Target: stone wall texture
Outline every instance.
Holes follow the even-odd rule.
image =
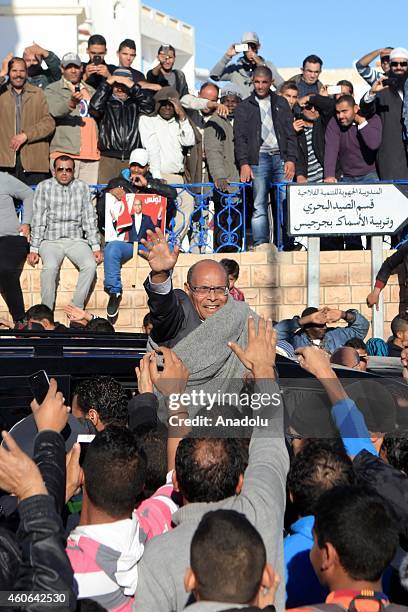
[[[240,265],[240,276],[237,286],[243,290],[247,301],[258,313],[277,320],[299,314],[306,305],[307,252],[279,253],[276,263],[268,263],[266,252],[247,252],[249,253],[211,255],[211,259],[219,260],[225,257],[235,258]],[[371,267],[370,260],[370,251],[321,252],[321,277],[320,304],[340,309],[356,308],[371,321],[371,310],[367,308],[365,300],[370,290]],[[147,311],[147,301],[143,283],[149,271],[147,262],[137,256],[123,266],[122,275],[124,294],[116,327],[117,331],[141,331],[142,320]],[[61,269],[56,305],[55,319],[65,324],[66,318],[62,308],[69,303],[75,287],[78,273],[69,261],[65,260]],[[26,308],[40,302],[40,265],[33,269],[26,265],[21,276],[21,281]],[[95,286],[89,298],[87,309],[100,316],[106,316],[107,295],[103,289],[103,267],[99,266]],[[385,310],[385,331],[394,316],[398,313],[399,293],[398,279],[394,274],[384,290]],[[173,276],[174,286],[181,288],[186,279],[188,268],[203,257],[203,255],[181,254]],[[9,318],[4,302],[0,297],[0,316]],[[384,258],[391,254],[384,251]]]

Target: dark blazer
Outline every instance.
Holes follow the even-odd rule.
[[[312,137],[312,146],[317,159],[323,168],[324,164],[325,140],[325,128],[320,117],[313,126]],[[303,130],[297,135],[298,145],[298,157],[296,161],[296,174],[297,176],[301,175],[307,178],[308,166],[308,153],[306,137]]]
[[[134,225],[134,215],[132,215],[132,227],[129,233],[129,242],[139,242],[141,238],[145,239],[147,230],[155,231],[155,226],[150,216],[148,215],[142,214],[142,219],[140,228],[138,233]]]
[[[402,101],[398,93],[390,87],[378,93],[374,101],[370,103],[365,102],[364,97],[360,102],[360,109],[365,116],[372,116],[375,112],[380,116],[383,129],[381,146],[378,151],[377,162],[378,172],[381,180],[403,180],[408,179],[408,161],[407,152],[403,138],[402,107]]]
[[[240,168],[245,164],[254,165],[259,164],[259,152],[262,142],[260,109],[254,93],[253,93],[238,105],[235,111],[234,127],[235,153],[237,163]],[[293,115],[286,99],[270,91],[272,118],[282,160],[296,162],[297,156],[297,143],[296,134],[293,128]]]
[[[201,320],[198,314],[186,293],[179,289],[171,289],[170,293],[163,295],[153,293],[150,289],[148,277],[144,284],[145,289],[148,296],[148,305],[152,319],[153,327],[151,334],[152,340],[159,344],[172,348],[182,339],[195,329],[201,324]]]

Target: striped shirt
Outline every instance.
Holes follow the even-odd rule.
[[[138,579],[138,563],[143,553],[145,542],[172,529],[172,515],[179,507],[172,498],[173,490],[170,472],[167,478],[167,483],[160,488],[134,511],[132,518],[105,524],[77,526],[68,536],[66,552],[71,563],[78,588],[78,599],[91,598],[110,612],[131,612]]]
[[[317,182],[323,180],[323,169],[317,158],[314,150],[312,141],[313,131],[313,127],[304,126],[304,131],[306,139],[308,155],[308,165],[307,174],[308,182]]]
[[[33,207],[33,215],[31,229],[31,252],[38,253],[42,240],[57,240],[63,238],[69,238],[75,240],[81,239],[85,236],[93,251],[100,251],[100,243],[95,210],[92,205],[90,191],[88,185],[83,181],[75,179],[67,185],[62,185],[54,178],[40,182],[35,191]]]

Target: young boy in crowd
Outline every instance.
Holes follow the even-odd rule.
[[[228,276],[229,286],[229,293],[235,300],[240,301],[245,301],[244,293],[236,287],[235,288],[235,284],[239,277],[239,270],[240,272],[239,264],[235,260],[231,259],[224,258],[220,262],[223,266],[227,272]]]
[[[353,486],[341,486],[329,490],[320,497],[316,511],[313,531],[314,544],[309,557],[321,584],[330,590],[325,604],[331,604],[334,610],[380,610],[386,608],[393,612],[407,610],[405,606],[389,605],[388,599],[382,591],[382,575],[394,558],[398,544],[398,530],[397,525],[384,500],[375,493]],[[291,609],[316,610],[321,606]],[[329,605],[325,609],[330,610]]]

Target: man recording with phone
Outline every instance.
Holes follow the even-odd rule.
[[[50,162],[52,171],[54,159],[63,154],[67,154],[76,160],[75,171],[75,177],[80,179],[90,184],[96,184],[98,180],[98,171],[100,155],[98,148],[97,127],[95,119],[89,115],[89,102],[95,91],[89,84],[82,81],[82,65],[79,56],[75,53],[66,53],[61,60],[61,79],[47,87],[45,91],[50,113],[56,121],[56,129],[50,145]]]
[[[383,131],[382,140],[378,152],[377,166],[381,180],[403,180],[408,179],[408,161],[404,138],[405,134],[402,117],[404,87],[408,76],[408,52],[406,48],[399,47],[392,50],[390,54],[390,70],[386,78],[382,78],[376,81],[360,102],[360,108],[365,116],[369,116],[374,113],[378,114],[381,120]]]
[[[184,73],[180,70],[173,68],[176,60],[176,50],[171,44],[162,44],[159,48],[157,57],[158,63],[154,68],[148,71],[146,77],[147,82],[156,85],[158,90],[163,87],[173,87],[178,93],[180,98],[189,93],[187,82]]]
[[[105,59],[107,51],[106,39],[102,35],[94,34],[88,40],[87,52],[89,57],[88,63],[83,63],[83,80],[89,85],[95,89],[113,74],[115,66],[111,64],[106,64]]]
[[[258,54],[261,45],[258,36],[255,32],[244,32],[241,43],[236,43],[231,45],[223,56],[210,72],[210,77],[216,81],[232,81],[242,92],[244,98],[250,95],[254,91],[253,80],[253,74],[255,69],[259,66],[266,66],[272,71],[273,85],[277,88],[283,84],[284,80],[273,63],[266,60]],[[230,63],[232,58],[242,52],[243,54],[236,63]]]

